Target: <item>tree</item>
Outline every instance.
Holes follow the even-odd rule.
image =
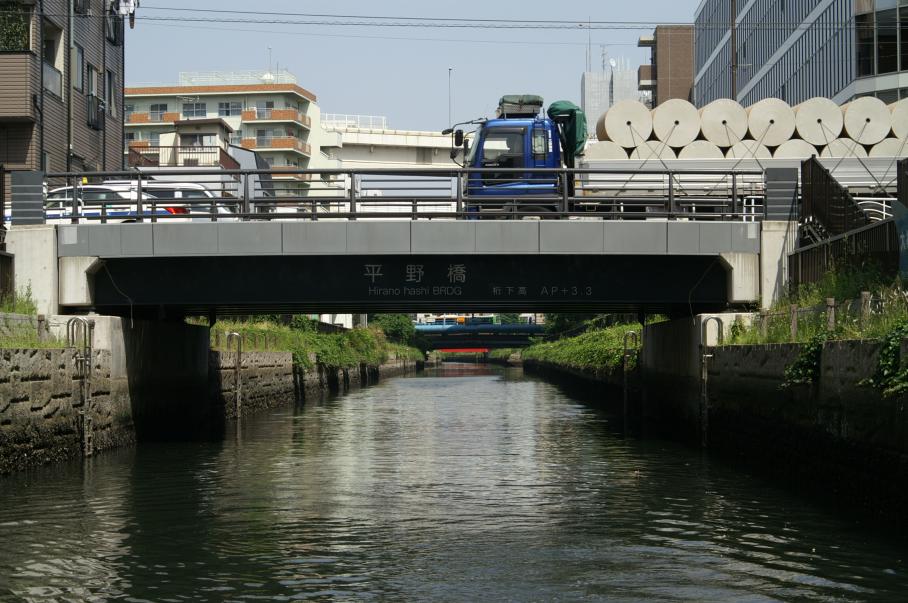
[[[29,50],[29,10],[23,4],[16,2],[0,2],[0,51],[20,51]]]
[[[380,314],[372,316],[370,320],[371,324],[380,328],[385,334],[388,340],[398,343],[409,344],[414,340],[416,333],[415,327],[411,319],[406,314]]]
[[[499,315],[499,319],[501,324],[518,324],[522,322],[519,314],[513,313],[504,313]]]

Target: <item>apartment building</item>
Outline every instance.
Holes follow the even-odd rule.
[[[276,171],[328,167],[320,158],[320,144],[314,132],[320,132],[320,114],[315,94],[299,86],[295,76],[284,70],[277,71],[181,72],[178,84],[135,87],[128,87],[125,92],[125,152],[130,164],[154,164],[178,167],[219,166],[224,142],[256,151]],[[285,194],[303,194],[308,187],[306,175],[274,176],[276,181],[283,181],[278,190]]]
[[[6,170],[87,171],[122,169],[123,109],[124,25],[118,0],[45,0],[39,1],[0,1],[0,162]]]
[[[654,107],[668,100],[677,98],[685,100],[691,100],[694,77],[694,27],[687,25],[660,25],[655,28],[653,34],[640,37],[638,41],[638,47],[651,49],[651,60],[649,64],[641,65],[638,71],[638,90],[651,93],[652,103]]]
[[[695,97],[700,106],[721,97],[735,97],[746,106],[767,97],[778,97],[794,104],[815,96],[827,96],[842,104],[857,96],[876,96],[888,103],[908,97],[908,0],[737,0],[737,4],[724,0],[703,0],[696,14],[696,60]],[[733,65],[732,38],[737,59]],[[735,4],[734,20],[730,9]]]

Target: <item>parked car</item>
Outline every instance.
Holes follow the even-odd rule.
[[[70,223],[73,216],[73,207],[74,195],[78,208],[77,215],[90,223],[99,223],[104,221],[116,223],[135,222],[138,216],[137,191],[120,185],[105,184],[96,185],[81,185],[74,187],[62,187],[53,189],[48,192],[45,204],[45,218],[48,223]],[[175,220],[184,221],[188,219],[189,211],[186,207],[175,205],[162,205],[154,208],[154,215],[162,220]],[[143,213],[146,219],[152,215],[152,201],[156,199],[150,194],[142,193]]]
[[[143,181],[143,194],[152,197],[155,201],[155,205],[159,202],[164,202],[169,207],[186,209],[194,221],[210,219],[213,211],[218,219],[232,219],[238,211],[238,205],[237,200],[222,197],[202,184],[187,182],[159,181]],[[137,191],[137,183],[133,181],[106,181],[105,185],[125,188],[135,195]]]

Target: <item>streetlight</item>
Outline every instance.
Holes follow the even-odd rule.
[[[448,68],[448,125],[451,125],[453,122],[453,90],[452,86],[453,68]]]

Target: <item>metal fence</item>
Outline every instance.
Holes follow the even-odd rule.
[[[874,322],[880,320],[885,313],[903,315],[908,314],[908,299],[905,291],[893,290],[874,295],[869,292],[862,292],[859,298],[847,300],[836,300],[828,297],[822,305],[803,307],[792,303],[782,311],[770,312],[761,312],[755,315],[753,326],[757,331],[762,341],[803,341],[822,332],[848,332],[857,336],[873,326]]]
[[[802,162],[801,179],[802,199],[800,216],[802,225],[808,225],[814,222],[818,223],[827,234],[834,236],[843,234],[868,225],[871,221],[867,214],[844,187],[840,185],[825,167],[815,157]]]
[[[125,221],[148,222],[171,220],[244,220],[467,219],[599,219],[622,220],[662,219],[755,221],[763,219],[766,191],[763,171],[684,171],[563,169],[494,168],[488,169],[384,169],[364,170],[279,168],[262,170],[206,169],[173,169],[145,166],[141,171],[46,174],[43,193],[47,221],[68,223]]]
[[[893,219],[889,218],[828,239],[821,242],[796,249],[788,258],[789,283],[792,292],[801,285],[818,282],[826,274],[833,269],[845,267],[854,268],[871,267],[887,275],[897,273],[899,265],[899,246],[897,228]]]

